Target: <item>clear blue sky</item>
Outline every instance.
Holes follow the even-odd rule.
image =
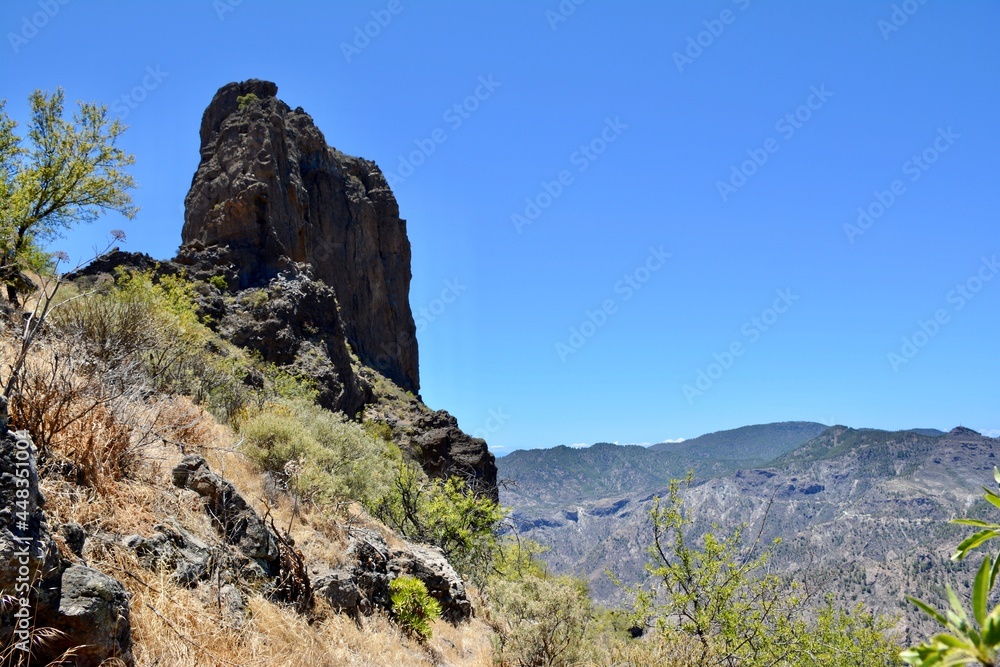
[[[419,333],[423,397],[429,405],[454,412],[465,429],[485,434],[495,451],[599,441],[652,442],[754,423],[801,419],[891,429],[917,426],[998,429],[1000,298],[998,212],[1000,91],[999,4],[992,2],[896,2],[861,1],[815,2],[584,2],[563,18],[557,2],[283,2],[207,0],[162,3],[10,0],[0,5],[0,92],[13,116],[23,121],[28,93],[63,85],[70,100],[103,101],[126,116],[125,146],[135,154],[141,213],[133,223],[109,216],[55,245],[78,256],[116,227],[127,231],[129,249],[169,258],[179,245],[183,199],[197,164],[199,118],[217,87],[254,76],[275,81],[285,102],[308,110],[331,144],[397,174],[394,189],[413,244],[412,308],[428,309]],[[417,167],[400,171],[400,157],[416,152]]]

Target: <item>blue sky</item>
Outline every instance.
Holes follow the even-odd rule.
[[[998,430],[1000,300],[998,214],[1000,92],[999,3],[982,1],[670,2],[283,2],[208,0],[163,3],[9,0],[0,5],[0,91],[12,116],[23,122],[28,93],[63,85],[70,100],[104,101],[130,125],[122,144],[136,156],[138,218],[130,223],[110,215],[53,245],[79,257],[117,227],[128,232],[128,248],[166,259],[179,245],[183,200],[197,164],[199,117],[215,91],[230,80],[273,79],[287,104],[304,108],[337,149],[375,160],[390,176],[413,246],[412,305],[418,318],[423,399],[454,413],[466,430],[485,436],[495,451],[596,441],[652,442],[754,423],[800,419],[892,429],[920,426]]]

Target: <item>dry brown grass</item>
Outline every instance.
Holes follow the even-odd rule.
[[[102,384],[102,374],[69,364],[56,341],[33,348],[19,394],[11,403],[12,428],[28,428],[50,461],[70,461],[78,475],[44,474],[41,487],[47,498],[45,509],[52,525],[75,522],[84,526],[89,537],[84,553],[86,563],[120,580],[131,596],[131,617],[136,663],[139,667],[181,667],[237,665],[244,667],[402,667],[446,664],[455,667],[487,667],[492,664],[488,627],[478,619],[458,627],[439,621],[433,625],[434,635],[425,646],[408,638],[380,614],[360,621],[332,612],[320,599],[308,616],[250,593],[242,623],[221,609],[208,583],[189,590],[172,581],[168,572],[147,570],[121,543],[121,538],[132,533],[150,537],[155,524],[174,520],[210,546],[221,541],[196,493],[172,487],[169,470],[186,454],[196,453],[206,457],[213,471],[229,480],[262,516],[268,516],[281,531],[287,528],[313,570],[343,565],[350,530],[356,526],[377,530],[395,547],[400,540],[356,505],[346,504],[331,511],[297,504],[288,495],[269,488],[259,471],[240,454],[235,434],[186,397],[148,396],[142,391],[107,398],[127,385],[128,373],[120,374],[116,384]],[[0,334],[0,356],[6,362],[18,350],[14,333],[8,329]],[[79,561],[57,536],[62,557]]]
[[[359,622],[331,611],[320,599],[308,617],[259,596],[248,597],[246,620],[238,626],[220,610],[207,583],[190,590],[171,581],[168,573],[147,570],[115,540],[92,537],[85,552],[89,564],[120,580],[131,595],[131,617],[138,667],[189,667],[238,665],[242,667],[417,667],[447,664],[456,667],[487,667],[492,664],[488,627],[478,620],[456,627],[442,621],[435,622],[433,636],[425,646],[409,639],[384,616],[376,615]],[[356,506],[344,506],[335,514],[322,513],[313,507],[299,507],[293,521],[294,502],[284,494],[269,497],[262,476],[236,449],[233,433],[185,399],[171,399],[172,403],[151,408],[159,417],[158,433],[166,437],[147,446],[134,479],[114,480],[99,491],[50,478],[43,482],[49,516],[56,523],[75,521],[85,526],[89,534],[116,536],[135,534],[150,535],[154,524],[172,518],[211,545],[219,540],[196,494],[171,487],[169,471],[187,452],[205,455],[213,470],[230,481],[261,514],[269,513],[282,530],[292,524],[291,534],[311,565],[321,568],[343,563],[350,527],[376,529],[397,545],[399,540]]]

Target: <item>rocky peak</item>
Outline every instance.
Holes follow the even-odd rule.
[[[201,128],[201,161],[186,199],[181,254],[186,260],[214,246],[227,247],[228,270],[237,273],[237,288],[262,287],[293,263],[310,263],[315,277],[334,289],[347,340],[361,361],[412,392],[419,392],[418,357],[414,323],[409,304],[410,250],[405,221],[399,218],[398,205],[380,169],[371,161],[346,155],[329,146],[310,116],[300,108],[293,110],[278,98],[275,83],[253,79],[221,87],[204,113]]]
[[[947,435],[951,438],[962,437],[972,437],[978,439],[982,437],[981,434],[974,430],[961,426],[953,428]]]

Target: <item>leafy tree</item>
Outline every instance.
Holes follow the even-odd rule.
[[[15,301],[26,285],[21,273],[22,268],[41,269],[48,265],[48,256],[41,251],[41,244],[59,237],[75,224],[92,222],[102,212],[117,211],[131,220],[137,212],[129,191],[135,187],[134,180],[124,169],[134,163],[134,157],[115,145],[126,127],[117,120],[110,120],[105,106],[82,102],[70,121],[64,118],[64,91],[58,88],[52,95],[36,90],[30,97],[31,113],[25,146],[15,132],[17,125],[5,112],[5,100],[0,102],[0,279],[7,287],[9,300]]]
[[[907,663],[921,667],[948,667],[960,665],[982,665],[993,667],[1000,665],[1000,605],[988,608],[989,599],[996,586],[997,575],[1000,570],[1000,553],[995,560],[986,554],[977,572],[972,588],[972,612],[971,617],[951,586],[946,586],[950,609],[943,613],[923,601],[910,597],[906,598],[938,622],[947,631],[937,634],[922,644],[904,651],[901,656]],[[973,519],[959,519],[951,522],[976,527],[978,531],[961,542],[951,560],[960,560],[992,539],[1000,537],[1000,525]],[[985,488],[984,499],[994,506],[1000,508],[1000,495]],[[1000,487],[1000,470],[994,468],[994,479]]]
[[[671,481],[667,500],[656,499],[651,513],[653,538],[647,570],[651,576],[651,584],[636,589],[635,619],[642,624],[651,622],[655,633],[664,647],[695,643],[696,648],[691,662],[702,666],[749,667],[828,665],[863,667],[885,667],[898,664],[895,646],[884,634],[889,624],[859,609],[850,614],[837,609],[828,599],[827,606],[814,616],[798,586],[766,571],[771,549],[757,555],[743,546],[742,526],[728,534],[720,534],[717,527],[700,535],[700,546],[691,538],[693,520],[681,497],[682,486],[693,481],[690,475],[685,482]]]
[[[408,538],[439,546],[458,572],[480,584],[489,573],[499,552],[498,528],[507,513],[502,507],[488,498],[478,495],[459,477],[452,477],[446,480],[427,479],[420,470],[410,465],[402,465],[389,491],[371,508],[378,518]]]

